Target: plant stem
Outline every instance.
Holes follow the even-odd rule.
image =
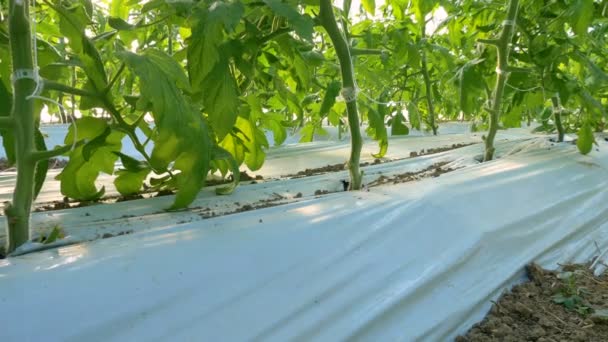
[[[432,87],[428,69],[426,54],[426,48],[424,45],[421,49],[421,70],[423,77],[425,85],[426,93],[426,99],[428,110],[428,121],[433,131],[433,135],[437,135],[437,127],[435,123],[435,115],[433,101]],[[422,39],[426,39],[425,28],[427,23],[423,22],[421,25],[421,35]]]
[[[383,50],[375,49],[368,49],[356,48],[352,48],[351,50],[351,54],[352,56],[371,55],[381,55],[385,52]]]
[[[36,161],[30,157],[36,152],[34,136],[36,128],[33,100],[26,97],[32,94],[36,86],[35,81],[29,78],[22,78],[14,81],[13,104],[11,116],[14,122],[14,128],[16,156],[17,178],[12,203],[8,203],[5,208],[8,226],[8,239],[7,253],[11,253],[18,247],[29,240],[29,222],[34,193],[34,177],[36,166]],[[9,5],[9,39],[13,70],[25,70],[34,71],[31,41],[31,33],[29,19],[29,6],[27,1],[10,0]]]
[[[2,129],[6,129],[14,127],[14,119],[11,117],[0,117],[0,128]]]
[[[338,57],[341,70],[343,94],[351,95],[353,96],[346,96],[347,115],[351,134],[351,151],[348,165],[350,176],[350,190],[358,190],[361,188],[362,176],[359,167],[362,144],[362,139],[359,126],[359,119],[356,98],[356,85],[354,75],[354,70],[351,58],[349,47],[344,36],[339,29],[334,14],[332,4],[330,0],[320,0],[320,8],[319,17],[321,24],[327,32],[334,46]]]
[[[561,118],[561,107],[558,95],[551,97],[551,99],[553,107],[553,112],[555,123],[556,128],[558,133],[558,137],[557,141],[559,142],[563,142],[565,133]]]
[[[518,9],[519,0],[509,0],[506,19],[502,26],[502,30],[498,39],[488,40],[480,40],[480,42],[496,46],[497,52],[497,77],[494,90],[492,95],[491,108],[487,109],[490,115],[488,136],[485,139],[485,148],[484,161],[492,160],[495,152],[494,142],[498,128],[498,123],[501,111],[502,99],[506,82],[508,78],[509,67],[508,62],[509,53],[510,49],[509,45],[513,35]]]
[[[65,93],[78,96],[91,97],[98,97],[98,95],[92,92],[81,89],[74,88],[54,81],[44,80],[44,85],[45,89],[54,90]]]

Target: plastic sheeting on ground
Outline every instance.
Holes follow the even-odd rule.
[[[177,222],[192,222],[211,216],[235,212],[245,205],[256,207],[262,204],[274,204],[304,200],[318,192],[334,192],[343,190],[342,180],[348,179],[347,171],[338,172],[283,181],[269,181],[289,174],[293,175],[305,169],[343,163],[348,158],[349,148],[348,143],[332,142],[280,146],[270,150],[265,165],[255,173],[263,175],[266,180],[257,184],[242,183],[231,196],[216,196],[213,188],[204,189],[191,205],[191,210],[168,214],[163,212],[174,201],[174,196],[168,196],[130,201],[128,214],[124,210],[124,204],[118,203],[32,213],[32,236],[48,233],[56,226],[60,226],[70,238],[69,243],[91,240],[105,236],[141,230],[145,222],[148,227],[170,226]],[[363,167],[365,185],[383,176],[390,176],[407,172],[417,172],[440,162],[458,163],[453,167],[461,167],[477,164],[475,157],[481,154],[483,147],[481,143],[442,153],[407,159],[412,151],[419,152],[424,149],[452,146],[456,144],[471,144],[481,140],[478,134],[455,134],[447,136],[427,137],[407,137],[392,139],[385,159],[392,162]],[[507,153],[524,140],[533,137],[525,130],[510,130],[500,132],[497,145],[498,153]],[[51,179],[56,171],[52,171],[37,200],[38,205],[62,199],[58,181]],[[6,173],[0,176],[0,200],[9,200],[14,186],[14,174]],[[374,159],[371,154],[377,150],[376,142],[365,142],[361,161],[371,163]],[[111,176],[102,175],[97,183],[99,187],[104,186],[110,194],[114,193]],[[5,220],[0,220],[0,245],[5,241]]]
[[[601,141],[598,151],[582,157],[571,144],[552,145],[539,140],[524,143],[497,161],[467,167],[435,178],[417,182],[370,188],[369,192],[344,192],[285,205],[188,223],[21,256],[0,261],[1,341],[80,341],[169,340],[236,341],[253,340],[276,341],[300,340],[323,341],[354,340],[381,341],[446,341],[467,330],[470,325],[481,319],[501,291],[522,279],[522,267],[533,260],[552,268],[559,262],[586,261],[599,249],[608,249],[608,143]]]

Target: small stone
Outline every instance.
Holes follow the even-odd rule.
[[[574,341],[586,341],[588,340],[586,332],[582,330],[577,330],[572,333],[571,338]]]
[[[555,327],[555,323],[547,318],[545,317],[543,317],[539,319],[538,323],[544,328],[551,328]]]
[[[546,331],[540,326],[538,326],[538,325],[531,329],[530,333],[530,337],[537,339],[546,335]]]
[[[513,330],[512,328],[507,325],[503,323],[499,325],[498,328],[494,330],[494,335],[495,337],[502,338],[512,334]]]
[[[518,303],[515,304],[514,309],[516,312],[525,317],[531,317],[533,314],[533,312],[524,305],[523,304],[518,302]]]

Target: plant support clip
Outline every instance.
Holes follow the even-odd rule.
[[[358,93],[357,89],[352,87],[346,87],[341,90],[341,95],[347,103],[355,101],[357,97],[357,93]]]

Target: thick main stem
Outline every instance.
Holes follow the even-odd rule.
[[[338,57],[341,70],[343,94],[346,102],[348,119],[351,136],[351,151],[348,165],[350,176],[350,190],[358,190],[361,188],[362,178],[359,165],[362,146],[362,139],[359,126],[359,119],[356,98],[356,85],[354,75],[354,69],[348,44],[344,36],[338,27],[334,14],[332,4],[330,0],[320,0],[320,8],[319,17],[321,24],[327,32],[334,46]]]
[[[427,106],[428,108],[429,124],[431,127],[434,135],[437,135],[437,127],[435,123],[435,114],[434,110],[432,90],[432,86],[429,74],[428,69],[426,53],[424,46],[421,50],[421,63],[422,73],[425,85]],[[421,25],[421,33],[422,39],[426,39],[426,35],[425,30],[426,23],[424,21]]]
[[[31,157],[36,151],[34,136],[36,126],[34,112],[33,100],[27,98],[35,89],[35,81],[29,78],[18,78],[14,80],[13,107],[11,111],[11,117],[14,121],[14,128],[16,155],[17,179],[12,202],[7,204],[5,211],[8,223],[8,240],[7,253],[11,252],[16,248],[29,240],[29,221],[34,192],[36,160]],[[9,4],[9,31],[10,49],[12,60],[13,71],[26,72],[34,72],[32,52],[28,2],[11,0]]]
[[[497,77],[492,99],[491,106],[488,110],[490,114],[489,127],[488,135],[485,138],[485,148],[484,161],[492,160],[495,152],[494,142],[498,128],[498,123],[501,111],[502,99],[506,82],[508,78],[509,67],[508,62],[509,53],[510,49],[509,45],[513,35],[518,9],[518,4],[519,0],[509,0],[507,16],[502,26],[502,30],[498,39],[494,41],[486,41],[486,43],[494,44],[497,49]]]
[[[556,128],[558,133],[558,137],[557,141],[559,142],[563,142],[564,140],[565,131],[562,123],[561,116],[561,105],[559,99],[560,98],[556,95],[551,98],[553,110],[554,119]]]

